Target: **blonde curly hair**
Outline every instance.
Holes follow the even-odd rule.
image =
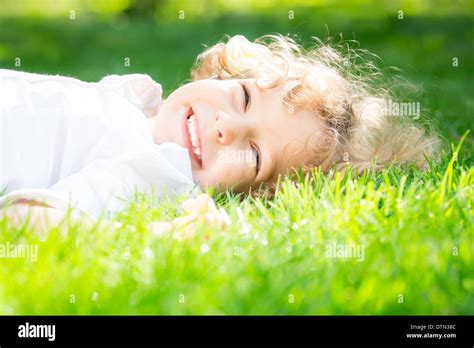
[[[393,163],[400,164],[412,164],[419,168],[425,168],[427,164],[426,157],[430,158],[434,155],[439,142],[437,137],[426,131],[423,127],[415,125],[409,117],[393,117],[387,111],[387,101],[396,99],[393,90],[386,80],[387,76],[371,62],[377,57],[364,50],[353,49],[346,43],[335,44],[314,38],[314,44],[307,50],[287,36],[277,35],[267,35],[256,39],[252,44],[240,35],[241,41],[250,43],[250,49],[260,50],[264,48],[266,55],[265,59],[260,59],[254,67],[239,67],[229,60],[229,44],[235,37],[227,37],[228,43],[220,42],[208,48],[198,56],[191,73],[192,80],[213,79],[255,78],[260,88],[271,88],[291,81],[294,86],[285,96],[283,102],[296,110],[306,110],[323,119],[326,127],[326,139],[307,143],[310,151],[312,160],[301,165],[304,171],[314,167],[319,167],[325,172],[330,172],[334,168],[341,170],[351,167],[359,171],[373,167],[378,171]]]

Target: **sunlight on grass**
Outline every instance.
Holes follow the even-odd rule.
[[[216,201],[230,214],[233,224],[226,232],[220,232],[208,226],[199,226],[196,238],[185,241],[174,240],[171,236],[155,237],[146,230],[146,222],[154,220],[169,220],[179,214],[179,203],[171,201],[150,208],[150,198],[139,194],[128,208],[114,218],[125,225],[119,230],[85,230],[75,225],[65,239],[53,230],[44,242],[31,231],[10,229],[6,220],[0,222],[1,242],[39,246],[37,261],[24,258],[1,258],[0,313],[5,314],[468,314],[474,311],[473,283],[474,279],[474,168],[463,161],[460,142],[453,152],[426,172],[392,167],[379,174],[368,171],[358,178],[349,172],[329,179],[317,170],[293,183],[287,179],[280,183],[275,199],[241,198],[227,193],[216,196]]]

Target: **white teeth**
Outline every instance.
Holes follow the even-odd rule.
[[[192,115],[188,118],[187,122],[189,131],[190,138],[192,145],[193,151],[200,160],[201,157],[201,153],[198,144],[197,127],[195,121],[196,123],[195,117],[196,116]]]

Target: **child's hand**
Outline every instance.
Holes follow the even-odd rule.
[[[149,225],[155,234],[160,235],[170,231],[174,229],[173,237],[177,239],[189,238],[194,236],[196,228],[201,223],[205,223],[209,225],[217,226],[220,230],[224,230],[226,226],[230,225],[230,219],[226,212],[222,208],[218,210],[212,198],[206,194],[202,194],[195,198],[186,199],[182,204],[182,208],[185,214],[176,218],[170,222],[153,222]]]

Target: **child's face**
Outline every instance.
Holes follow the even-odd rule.
[[[317,141],[323,130],[323,122],[313,114],[307,111],[295,111],[283,103],[283,98],[289,87],[281,85],[271,89],[260,89],[254,79],[240,80],[223,80],[207,79],[189,83],[175,90],[163,103],[156,117],[150,119],[154,139],[156,143],[173,142],[187,148],[191,158],[193,177],[202,189],[212,187],[222,190],[232,188],[237,192],[248,191],[249,187],[257,188],[261,182],[276,182],[279,174],[285,174],[310,159],[309,154],[304,151],[306,142],[310,136],[315,136]],[[187,116],[194,114],[197,136],[189,136]],[[198,148],[198,153],[192,149],[191,137]],[[248,98],[245,92],[244,85],[248,93]]]

